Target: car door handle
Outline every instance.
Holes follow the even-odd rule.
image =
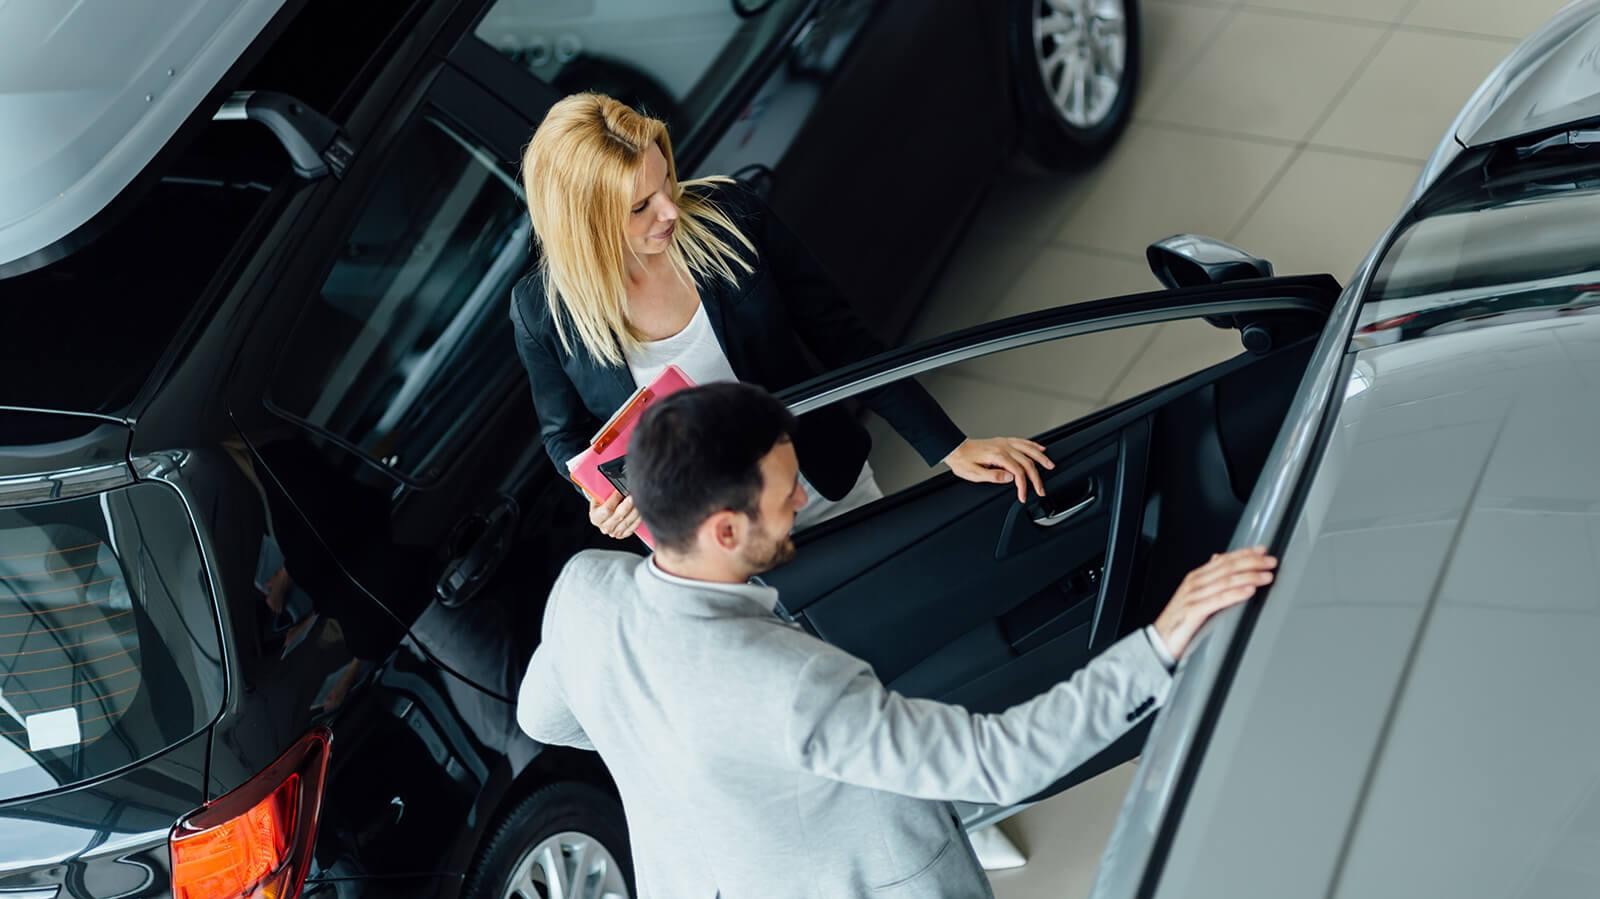
[[[1094,505],[1097,495],[1094,480],[1085,480],[1075,489],[1063,492],[1068,499],[1062,500],[1055,495],[1048,495],[1041,499],[1036,509],[1033,510],[1032,521],[1040,527],[1055,527],[1081,514]]]
[[[463,605],[476,595],[495,573],[511,551],[520,517],[520,510],[514,498],[503,496],[486,511],[474,514],[458,523],[448,542],[451,557],[435,585],[435,598],[445,607],[453,608]]]

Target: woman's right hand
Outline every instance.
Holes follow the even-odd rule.
[[[633,535],[638,528],[641,520],[631,497],[624,497],[619,491],[612,494],[605,502],[597,503],[591,500],[589,518],[592,524],[604,534],[614,539],[622,540]]]

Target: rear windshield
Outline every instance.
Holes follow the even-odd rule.
[[[177,744],[206,727],[221,710],[224,683],[215,614],[188,517],[176,493],[162,484],[141,484],[103,494],[15,508],[0,508],[0,801],[55,790],[117,770]]]
[[[130,209],[106,212],[104,227],[85,247],[43,268],[0,281],[0,405],[108,413],[123,412],[199,306],[208,299],[234,248],[240,245],[287,167],[282,150],[253,123],[214,123]],[[134,185],[128,194],[138,196],[142,186]]]

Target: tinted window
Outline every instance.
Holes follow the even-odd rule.
[[[286,169],[282,150],[254,125],[226,124],[207,132],[134,206],[80,250],[44,268],[0,282],[0,404],[115,413],[128,405],[181,330],[188,316],[206,300],[214,280],[265,203],[271,186]]]
[[[472,408],[492,396],[491,384],[514,368],[506,306],[512,284],[528,267],[531,225],[515,184],[490,156],[438,120],[421,120],[395,151],[319,293],[294,331],[271,386],[271,402],[281,413],[342,439],[399,474],[428,480],[439,473],[451,447],[470,432]]]
[[[676,145],[701,139],[700,124],[779,36],[784,34],[807,4],[798,0],[702,0],[665,4],[648,2],[610,3],[594,0],[499,0],[487,13],[477,28],[476,35],[564,94],[591,89],[608,94],[667,122]]]
[[[1373,345],[1518,321],[1541,320],[1600,311],[1600,240],[1592,224],[1600,213],[1600,190],[1593,185],[1561,187],[1534,185],[1500,199],[1474,198],[1439,209],[1405,227],[1387,251],[1369,288],[1356,336],[1359,345]]]
[[[1008,435],[1035,437],[1104,408],[1126,401],[1236,356],[1242,351],[1237,331],[1219,329],[1196,319],[1120,328],[1003,351],[946,366],[917,378],[951,417],[969,436]],[[873,437],[870,461],[886,494],[905,489],[948,471],[943,464],[931,468],[883,419],[875,415],[864,421]],[[1092,368],[1080,364],[1085,357],[1105,362]]]
[[[220,711],[224,685],[214,610],[186,512],[175,494],[163,485],[145,484],[101,495],[0,510],[0,800],[65,787],[133,763],[178,743],[205,727]]]

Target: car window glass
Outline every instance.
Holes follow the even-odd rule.
[[[1523,320],[1552,320],[1567,316],[1592,314],[1600,304],[1600,271],[1595,234],[1586,226],[1600,210],[1600,189],[1529,189],[1507,201],[1484,205],[1481,200],[1438,211],[1407,226],[1388,249],[1365,296],[1354,342],[1363,347]]]
[[[0,800],[59,789],[114,771],[182,742],[208,725],[221,711],[224,682],[215,613],[188,517],[177,495],[162,485],[141,484],[109,493],[0,510]]]
[[[610,95],[665,121],[678,147],[702,138],[700,125],[775,39],[786,33],[807,4],[798,0],[696,0],[667,4],[638,0],[497,0],[475,29],[478,37],[564,94],[592,90]]]
[[[401,476],[426,481],[438,476],[450,449],[468,435],[469,409],[493,394],[488,388],[507,371],[505,348],[511,341],[504,303],[514,281],[527,269],[531,227],[515,182],[496,165],[493,158],[437,118],[422,119],[399,144],[320,291],[291,336],[271,386],[270,403],[281,413],[340,439]]]
[[[917,377],[968,437],[1033,437],[1165,385],[1238,355],[1242,351],[1237,331],[1216,328],[1200,320],[1183,320],[1162,324],[1123,328],[1059,339],[947,365]],[[869,462],[882,493],[890,496],[949,470],[944,464],[931,467],[882,419],[869,413],[863,417],[874,442]]]

